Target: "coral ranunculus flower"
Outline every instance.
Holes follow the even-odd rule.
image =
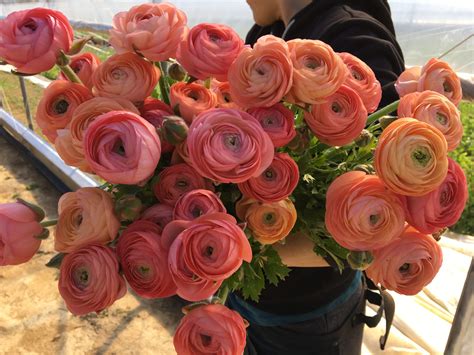
[[[203,80],[213,77],[220,81],[226,81],[229,67],[244,47],[244,42],[232,28],[225,25],[217,24],[202,23],[193,27],[189,32],[185,40],[180,43],[177,53],[177,60],[192,77]]]
[[[94,54],[89,52],[78,54],[71,57],[70,66],[82,82],[87,88],[92,89],[92,76],[93,72],[97,69],[100,63],[100,59]],[[57,78],[63,80],[68,80],[68,78],[61,72]]]
[[[210,304],[194,308],[185,315],[179,324],[173,339],[174,346],[178,355],[219,354],[234,355],[243,354],[246,342],[246,326],[241,316],[236,312],[220,304]]]
[[[194,82],[189,84],[184,82],[177,82],[172,85],[170,89],[170,99],[171,107],[178,110],[182,118],[186,119],[186,122],[191,123],[196,115],[202,112],[210,109],[216,107],[217,103],[217,97],[215,93],[200,83]]]
[[[399,96],[402,97],[410,93],[417,92],[418,88],[418,81],[420,77],[421,73],[421,67],[417,66],[406,69],[401,73],[394,85]]]
[[[377,174],[391,191],[405,196],[422,196],[436,189],[442,183],[446,176],[448,168],[447,149],[446,139],[438,129],[424,122],[419,121],[413,118],[400,118],[391,124],[384,130],[379,139],[375,153],[375,167]]]
[[[401,294],[408,295],[414,295],[418,293],[433,280],[440,268],[442,263],[443,257],[441,248],[432,236],[419,232],[408,224],[403,233],[397,238],[383,248],[373,251],[374,260],[366,271],[368,277],[376,283],[380,283],[383,287]]]
[[[405,217],[403,207],[396,194],[388,190],[380,179],[374,175],[367,175],[363,172],[357,171],[351,171],[336,178],[330,185],[326,195],[326,206],[325,223],[329,232],[338,244],[351,250],[362,251],[367,251],[383,247],[401,234],[405,225]]]
[[[68,52],[73,40],[73,30],[67,18],[61,12],[45,8],[35,8],[31,9],[13,12],[4,19],[0,21],[0,58],[4,60],[15,67],[18,72],[26,74],[36,74],[53,68],[56,63],[57,57],[60,51]]]
[[[217,100],[217,107],[222,108],[226,108],[239,109],[239,107],[232,99],[230,92],[230,86],[228,82],[220,82],[216,80],[211,80],[211,90],[215,93]]]
[[[151,124],[141,117],[133,113],[125,111],[112,111],[98,117],[89,126],[84,137],[84,150],[87,161],[93,172],[112,184],[137,184],[143,182],[152,176],[161,156],[161,144],[155,129]]]
[[[293,67],[289,55],[288,45],[285,41],[272,35],[267,35],[258,39],[253,49],[247,48],[243,49],[229,68],[228,75],[231,96],[238,106],[243,108],[266,107],[272,106],[280,101],[289,90],[293,82]]]
[[[190,191],[180,197],[175,206],[173,215],[175,220],[185,220],[190,221],[207,214],[221,212],[226,214],[226,209],[219,197],[212,191],[201,189],[196,189],[191,191]]]
[[[160,228],[160,234],[164,227],[173,220],[173,207],[166,204],[161,203],[157,203],[144,211],[138,220],[146,220],[152,222]]]

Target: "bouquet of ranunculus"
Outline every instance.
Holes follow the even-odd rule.
[[[349,53],[335,53],[329,45],[315,40],[283,40],[270,35],[260,38],[253,47],[248,47],[230,27],[204,23],[188,29],[185,14],[172,5],[163,3],[140,5],[115,15],[109,41],[117,52],[102,63],[91,53],[80,53],[88,38],[73,42],[73,30],[62,13],[42,8],[15,12],[0,21],[0,59],[17,67],[16,75],[35,74],[58,65],[63,73],[47,87],[36,112],[36,121],[66,163],[105,180],[99,188],[85,188],[64,194],[59,201],[57,221],[44,221],[39,209],[23,201],[0,205],[0,266],[24,263],[34,255],[46,233],[45,227],[56,224],[54,236],[57,254],[48,265],[59,267],[59,290],[69,310],[76,315],[102,311],[126,293],[126,283],[138,295],[147,299],[177,295],[191,302],[173,340],[178,354],[224,353],[241,354],[245,346],[246,324],[240,315],[224,306],[229,291],[257,301],[266,283],[276,284],[291,272],[272,245],[298,235],[314,241],[314,251],[340,269],[347,267],[364,270],[374,282],[403,294],[416,294],[435,277],[443,258],[436,240],[442,230],[458,221],[467,199],[466,178],[460,166],[446,155],[459,144],[463,131],[457,106],[462,96],[458,78],[445,62],[432,58],[423,68],[412,68],[403,73],[395,85],[402,99],[378,110],[382,89],[368,65]],[[398,109],[398,118],[390,114]]]

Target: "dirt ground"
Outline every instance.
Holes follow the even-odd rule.
[[[105,312],[81,317],[74,316],[67,311],[57,289],[58,270],[47,268],[43,265],[54,255],[52,237],[42,243],[40,251],[29,263],[18,266],[0,268],[0,354],[157,354],[162,355],[175,354],[171,336],[181,316],[180,310],[182,303],[176,299],[154,300],[144,300],[136,297],[130,292]],[[42,206],[50,219],[57,217],[56,206],[60,195],[46,179],[36,171],[32,165],[22,157],[0,136],[0,203],[12,202],[19,197]]]

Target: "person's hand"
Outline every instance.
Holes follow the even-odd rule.
[[[315,254],[313,250],[314,243],[308,238],[301,234],[295,234],[287,237],[285,243],[286,244],[277,243],[273,245],[281,257],[283,263],[290,267],[329,267],[329,264],[321,257]]]

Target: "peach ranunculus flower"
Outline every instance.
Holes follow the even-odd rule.
[[[315,104],[324,102],[326,98],[336,92],[346,79],[349,73],[342,59],[334,52],[330,46],[319,40],[295,39],[288,42],[290,54],[294,69],[293,82],[291,89],[285,99],[286,101],[304,106],[306,104]]]
[[[178,82],[171,85],[170,92],[170,103],[172,108],[179,111],[181,117],[185,119],[187,123],[191,123],[196,115],[202,112],[217,106],[217,98],[215,93],[209,89],[206,88],[203,84],[196,82],[190,83]]]
[[[271,203],[263,203],[256,200],[244,197],[236,203],[236,210],[237,216],[243,221],[247,222],[247,227],[251,230],[253,237],[262,244],[273,244],[283,239],[289,235],[295,224],[297,219],[297,212],[295,207],[289,198]]]
[[[386,188],[380,178],[374,175],[368,175],[360,171],[352,171],[343,174],[336,178],[330,185],[326,195],[326,204],[325,223],[328,231],[338,244],[348,249],[358,251],[368,251],[383,247],[401,234],[405,225],[405,218],[403,206],[397,196]]]
[[[296,136],[295,123],[295,116],[293,112],[280,103],[279,103],[267,108],[256,108],[248,110],[248,113],[255,117],[260,123],[265,132],[269,135],[273,143],[276,148],[285,146],[287,144]]]
[[[258,39],[258,40],[252,49],[247,47],[242,50],[230,67],[228,73],[228,79],[230,87],[230,92],[234,102],[240,107],[244,108],[263,107],[269,107],[279,102],[288,92],[293,82],[293,66],[289,57],[289,52],[287,43],[283,40],[272,35],[267,35]]]
[[[177,60],[192,77],[203,80],[213,77],[220,81],[226,81],[229,67],[244,47],[244,42],[232,28],[228,26],[219,24],[202,23],[195,26],[189,31],[185,40],[180,43],[176,56]]]
[[[60,51],[68,52],[73,40],[73,30],[67,18],[61,12],[45,8],[33,8],[35,9],[23,10],[10,13],[6,18],[0,21],[0,59],[14,66],[18,72],[26,74],[37,74],[53,68],[56,63],[57,57]]]
[[[333,146],[342,146],[350,143],[360,135],[365,126],[367,118],[367,111],[362,100],[356,91],[346,85],[342,85],[335,93],[327,97],[324,102],[312,105],[311,112],[305,112],[305,120],[310,129],[319,140],[324,143]]]
[[[398,107],[398,117],[412,117],[424,122],[428,123],[440,130],[444,135],[447,141],[448,147],[448,151],[452,151],[460,144],[463,133],[463,127],[460,118],[460,112],[457,108],[451,101],[441,94],[429,90],[427,91],[410,93],[404,96],[400,99],[400,103]]]
[[[176,330],[173,340],[174,346],[178,355],[217,354],[243,354],[246,342],[246,325],[240,314],[220,304],[209,304],[194,308],[182,318]]]
[[[446,227],[452,226],[459,220],[465,207],[468,197],[468,190],[466,176],[460,166],[452,159],[448,157],[449,163],[447,176],[441,185],[435,190],[423,196],[400,196],[404,205],[407,222],[418,230],[423,233],[434,233]]]
[[[380,83],[376,78],[372,69],[364,62],[352,54],[344,52],[345,53],[337,53],[341,57],[349,71],[349,74],[345,80],[344,84],[355,90],[361,98],[369,114],[377,110],[382,96],[382,91]]]
[[[383,132],[379,138],[375,153],[375,169],[377,174],[388,188],[395,193],[408,196],[422,196],[436,189],[442,183],[446,176],[448,168],[447,149],[446,139],[438,129],[424,122],[411,118],[400,118],[389,125]]]
[[[409,68],[402,72],[394,85],[399,96],[402,97],[410,93],[417,92],[418,88],[418,81],[420,77],[421,73],[421,67],[417,66]]]
[[[70,254],[66,254],[61,263],[58,287],[61,295],[64,300],[68,310],[75,315],[84,315],[93,312],[97,313],[109,307],[117,300],[123,297],[127,293],[126,283],[123,277],[119,272],[119,265],[117,257],[113,250],[109,247],[100,245],[87,245]]]
[[[166,167],[161,171],[153,185],[153,191],[157,199],[162,203],[172,206],[174,206],[178,200],[183,194],[196,189],[213,189],[212,184],[199,174],[194,168],[187,164],[183,163]]]
[[[222,108],[226,108],[239,109],[239,107],[232,99],[230,92],[230,87],[229,82],[225,81],[226,82],[220,82],[216,80],[211,80],[211,90],[215,93],[217,100],[217,107]]]
[[[135,103],[143,101],[146,97],[150,96],[158,82],[161,74],[158,68],[152,63],[133,53],[114,54],[98,66],[94,72],[92,78],[93,87],[92,91],[95,96],[114,98],[122,98],[127,99]]]
[[[117,53],[132,52],[137,52],[151,61],[165,61],[171,58],[175,58],[178,45],[183,41],[187,32],[187,18],[184,12],[178,9],[173,5],[169,3],[154,4],[148,3],[135,6],[127,11],[117,13],[113,19],[113,29],[110,30],[110,42]]]
[[[227,213],[226,208],[218,196],[213,191],[202,189],[195,189],[183,194],[178,200],[174,208],[173,216],[175,220],[185,220],[190,221],[207,214],[219,212]]]
[[[139,113],[133,103],[125,99],[117,98],[113,99],[109,98],[97,97],[82,103],[74,110],[71,121],[65,129],[57,130],[58,136],[55,141],[55,147],[58,153],[65,163],[72,166],[77,167],[83,171],[91,173],[93,172],[86,160],[84,153],[83,142],[83,138],[87,128],[92,121],[100,115],[112,111],[127,111],[138,114]]]
[[[0,266],[11,265],[16,265],[27,262],[33,257],[40,247],[41,239],[35,238],[43,232],[43,228],[39,222],[40,218],[32,209],[21,203],[17,202],[13,203],[0,204]]]
[[[112,111],[97,117],[88,127],[84,137],[84,150],[86,159],[93,172],[112,184],[138,184],[147,180],[153,175],[161,156],[161,143],[154,127],[142,117],[127,111]]]
[[[414,295],[418,293],[433,280],[440,268],[442,263],[443,257],[441,248],[432,236],[420,232],[411,226],[407,225],[403,233],[397,238],[383,248],[373,251],[374,260],[366,271],[368,277],[377,284],[380,283],[383,287],[401,294],[408,295]]]
[[[94,54],[89,52],[78,54],[71,57],[70,66],[82,82],[87,88],[92,89],[92,76],[93,72],[97,69],[100,63],[100,59]],[[58,79],[65,80],[70,80],[61,72],[58,77]]]
[[[139,220],[146,220],[152,222],[160,228],[160,234],[164,227],[173,220],[173,207],[169,205],[161,203],[157,203],[148,208],[143,212],[139,218]]]
[[[118,233],[120,227],[120,223],[114,212],[114,203],[111,196],[103,190],[97,188],[87,187],[73,192],[69,192],[62,195],[58,203],[58,212],[59,216],[55,234],[55,250],[59,252],[68,253],[72,252],[83,246],[90,244],[106,244],[114,240]]]
[[[259,201],[268,203],[275,202],[285,199],[292,194],[298,183],[299,179],[299,171],[298,166],[294,160],[286,153],[275,153],[273,161],[269,167],[260,175],[257,177],[253,177],[237,185],[244,196],[255,199]]]
[[[75,109],[82,103],[93,98],[92,94],[89,89],[82,85],[64,80],[57,80],[50,83],[48,87],[46,88],[40,101],[36,113],[36,122],[41,129],[43,134],[47,137],[49,141],[54,142],[57,136],[57,130],[65,128],[71,120]]]
[[[259,176],[273,161],[274,149],[271,139],[254,117],[240,110],[218,108],[206,111],[196,117],[189,128],[187,143],[189,155],[193,167],[203,176],[216,181],[227,183],[240,183],[252,177]]]

